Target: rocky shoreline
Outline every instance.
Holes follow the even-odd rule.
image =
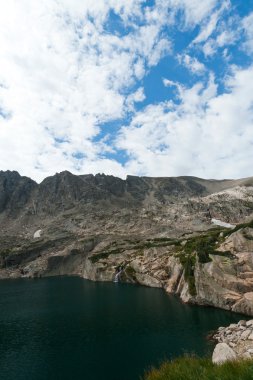
[[[249,359],[253,359],[253,319],[248,321],[244,320],[240,320],[237,324],[231,324],[227,327],[220,327],[217,332],[213,335],[213,339],[218,342],[214,350],[212,358],[213,363],[220,364],[230,360]]]

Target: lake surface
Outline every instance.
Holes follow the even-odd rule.
[[[209,330],[241,320],[241,316],[217,309],[185,305],[176,297],[168,295],[160,289],[149,288],[124,284],[104,283],[94,283],[75,277],[60,277],[32,280],[25,279],[0,281],[0,380],[70,380],[74,379],[95,380],[138,380],[145,370],[153,365],[157,365],[166,358],[172,358],[190,351],[204,356],[213,348],[205,338]]]

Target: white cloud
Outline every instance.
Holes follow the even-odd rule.
[[[214,55],[216,53],[217,49],[217,47],[214,39],[210,39],[204,44],[202,49],[205,56],[205,57],[209,57]]]
[[[134,102],[145,98],[141,90],[133,95],[130,104],[126,89],[130,89],[133,84],[144,76],[147,69],[156,64],[162,56],[170,51],[170,41],[159,37],[164,22],[159,15],[150,22],[145,22],[145,14],[140,8],[143,1],[127,0],[93,1],[47,0],[35,4],[32,0],[9,0],[1,10],[0,19],[0,101],[1,115],[10,114],[10,118],[0,118],[0,168],[5,169],[12,168],[30,176],[40,179],[45,175],[61,169],[88,171],[96,165],[101,166],[101,145],[91,141],[100,132],[100,124],[123,117],[129,106],[132,111]],[[123,24],[132,26],[132,30],[123,37],[105,32],[108,15],[111,10],[120,15]],[[113,168],[118,167],[116,174],[122,174],[123,169],[119,163],[103,160],[107,169],[110,162]],[[134,27],[134,19],[141,19],[143,26]],[[85,159],[75,159],[76,152],[81,152]]]
[[[195,0],[168,0],[168,5],[176,12],[179,8],[182,12],[183,10],[184,26],[188,28],[198,24],[201,24],[203,20],[211,14],[218,2],[217,0],[207,0],[203,1]],[[161,2],[164,0],[160,0]]]
[[[233,45],[242,38],[242,33],[241,20],[237,17],[229,17],[228,20],[220,22],[215,31],[213,38],[208,38],[203,46],[203,51],[205,56],[209,57],[217,53],[219,48],[225,48],[224,50],[228,49],[230,45]],[[225,51],[226,56],[228,51]]]
[[[203,44],[204,54],[210,55],[233,40],[232,29],[220,28],[215,36],[214,30],[227,1],[222,5],[216,0],[156,0],[154,6],[146,6],[145,0],[46,0],[36,3],[31,0],[8,0],[1,9],[0,18],[0,169],[14,169],[39,180],[57,171],[66,170],[85,173],[103,171],[109,174],[123,176],[129,172],[136,174],[178,174],[191,172],[193,166],[200,173],[200,161],[204,172],[214,176],[214,164],[209,166],[205,156],[206,149],[191,149],[199,141],[206,145],[209,139],[212,145],[216,139],[210,130],[217,130],[218,114],[223,119],[229,119],[221,133],[221,137],[228,139],[228,130],[234,134],[234,123],[229,117],[229,111],[240,125],[237,115],[243,112],[242,119],[246,124],[249,113],[243,104],[236,114],[229,107],[230,100],[236,109],[236,96],[241,96],[242,86],[239,82],[243,72],[235,71],[230,82],[231,94],[216,96],[217,89],[212,73],[208,85],[197,83],[191,89],[169,79],[163,79],[164,86],[176,86],[176,102],[169,101],[156,105],[150,105],[142,112],[136,113],[136,106],[146,98],[142,80],[165,55],[173,53],[172,29],[191,30],[198,25],[201,31],[195,42]],[[125,165],[105,157],[105,152],[116,153],[107,129],[108,122],[120,120],[130,113],[134,114],[132,122],[123,128],[117,140],[117,148],[126,149],[132,159]],[[178,56],[180,63],[186,66],[191,74],[202,74],[206,67],[194,57],[189,49]],[[128,28],[126,33],[109,32],[109,12],[117,14],[122,25]],[[243,21],[247,42],[245,46],[250,53],[252,34],[250,16]],[[214,148],[211,155],[216,163],[220,156]],[[251,81],[247,76],[244,89],[249,88]],[[215,103],[225,105],[214,112]],[[210,128],[203,127],[210,122]],[[239,154],[234,145],[233,150]]]
[[[199,43],[207,40],[212,34],[216,28],[216,27],[218,20],[219,12],[214,12],[216,13],[212,14],[209,20],[206,25],[203,26],[202,29],[198,35],[194,40],[193,43]]]
[[[216,39],[216,43],[218,47],[222,47],[228,45],[232,45],[236,41],[238,37],[236,32],[231,30],[225,30],[221,32]]]
[[[171,80],[164,78],[163,79],[163,83],[165,87],[174,87],[172,86],[178,87],[178,83],[175,82]]]
[[[205,87],[201,82],[188,89],[181,89],[180,98],[180,104],[175,104],[173,109],[167,102],[156,105],[148,106],[144,111],[137,114],[129,127],[123,127],[117,143],[121,149],[126,149],[131,158],[126,166],[129,173],[147,174],[156,176],[181,175],[193,175],[203,177],[215,178],[244,177],[252,175],[253,148],[253,67],[244,70],[234,69],[233,73],[226,81],[227,93],[221,95],[217,94],[217,87],[212,73]]]
[[[246,36],[246,40],[243,46],[245,50],[248,54],[252,54],[253,52],[253,12],[252,12],[242,20],[242,26],[245,32]]]
[[[145,94],[144,89],[143,87],[139,87],[135,92],[130,94],[127,99],[126,101],[127,107],[128,105],[128,110],[130,110],[134,111],[135,102],[136,103],[138,103],[144,101],[146,97]]]
[[[177,56],[179,63],[183,65],[190,71],[195,74],[203,74],[206,70],[205,65],[198,60],[197,58],[193,57],[192,57],[188,54],[182,54]]]
[[[192,47],[195,45],[201,47],[203,52],[206,57],[210,57],[217,53],[218,49],[224,47],[235,44],[241,37],[241,20],[238,16],[231,13],[233,10],[230,0],[227,0],[221,3],[220,2],[220,7],[215,11],[211,13],[209,17],[204,20],[201,26],[200,31],[196,38],[192,42],[190,46]]]
[[[216,11],[212,13],[211,11],[210,16],[205,22],[204,22],[201,28],[200,32],[194,40],[193,43],[199,43],[204,42],[212,35],[216,28],[218,22],[224,12],[225,11],[229,9],[230,5],[230,0],[226,0],[221,3],[221,4],[220,8]]]

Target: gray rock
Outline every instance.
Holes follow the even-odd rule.
[[[253,332],[248,336],[248,340],[253,340]]]
[[[241,335],[241,339],[246,340],[250,335],[252,331],[248,329],[244,331],[243,331]]]
[[[251,359],[251,354],[249,352],[245,352],[241,355],[243,359]]]
[[[213,363],[217,364],[221,364],[227,361],[235,360],[237,357],[236,353],[234,351],[228,344],[224,343],[218,343],[215,348],[213,353],[212,358]]]

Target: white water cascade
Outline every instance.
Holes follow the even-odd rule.
[[[117,272],[114,278],[114,282],[117,283],[119,282],[120,278],[120,274],[121,274],[123,270],[119,270],[121,271]]]

